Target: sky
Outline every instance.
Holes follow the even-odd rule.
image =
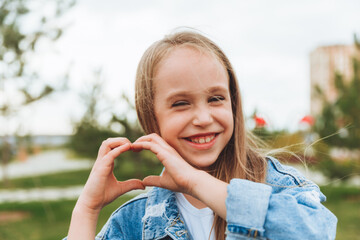
[[[360,0],[304,0],[300,1],[288,0],[199,0],[195,1],[185,0],[134,0],[130,1],[120,0],[78,0],[76,5],[60,20],[66,27],[62,37],[55,43],[44,43],[38,50],[38,54],[33,60],[33,65],[42,74],[43,78],[55,83],[59,77],[69,70],[69,84],[70,90],[64,93],[57,93],[29,107],[21,112],[21,126],[9,123],[10,129],[17,130],[21,133],[42,134],[71,134],[73,130],[73,123],[79,120],[85,109],[80,96],[89,86],[96,70],[101,69],[104,82],[104,97],[112,103],[112,107],[120,112],[124,111],[124,104],[118,99],[122,93],[126,93],[133,101],[134,93],[134,80],[137,65],[143,53],[153,42],[180,27],[188,27],[197,29],[213,40],[222,48],[232,64],[237,74],[241,91],[245,115],[249,116],[255,111],[268,122],[269,129],[283,129],[296,130],[299,126],[299,120],[310,112],[310,73],[309,54],[319,46],[352,43],[354,33],[360,34]]]

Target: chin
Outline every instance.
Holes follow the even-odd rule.
[[[209,158],[203,159],[204,160],[198,158],[196,161],[188,161],[188,163],[189,163],[193,166],[198,169],[205,170],[206,170],[212,165],[216,162],[216,159],[212,160],[209,160]]]

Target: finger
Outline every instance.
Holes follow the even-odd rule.
[[[165,168],[174,169],[179,168],[179,166],[182,166],[184,161],[186,160],[183,160],[179,163],[178,159],[182,159],[175,153],[177,152],[170,151],[169,152],[167,148],[165,148],[158,144],[153,142],[138,142],[132,144],[132,149],[138,150],[140,149],[144,149],[149,150],[155,154],[156,154],[158,160],[162,163]]]
[[[108,153],[110,150],[117,147],[127,143],[131,143],[127,138],[121,137],[117,137],[119,138],[109,138],[102,142],[102,143],[99,149],[99,154],[98,152],[99,157],[101,157]]]
[[[139,143],[132,143],[131,146],[131,150],[134,152],[139,152],[145,149],[144,147],[143,149],[143,144],[142,144],[138,142]]]
[[[122,182],[118,182],[120,193],[121,191],[121,195],[132,190],[139,189],[145,189],[145,187],[142,181],[138,179],[131,179]]]
[[[161,182],[160,184],[161,180],[161,176],[156,176],[150,175],[152,176],[148,176],[143,179],[143,181],[142,181],[144,186],[151,186],[162,187]]]
[[[110,139],[108,147],[112,149],[117,147],[128,143],[131,144],[130,140],[126,139],[128,138],[124,138],[120,137],[122,138],[114,138]]]
[[[143,149],[138,146],[136,146],[134,147],[132,143],[131,146],[131,150],[134,152],[141,152]]]
[[[144,141],[151,141],[152,140],[151,135],[150,133],[149,135],[145,135],[138,138],[135,142]]]
[[[135,143],[138,142],[153,142],[158,144],[164,147],[168,147],[169,146],[167,142],[161,137],[157,134],[153,133],[154,134],[148,134],[150,135],[143,136],[136,140]]]
[[[102,158],[101,162],[102,162],[107,165],[111,165],[111,167],[113,163],[115,158],[119,156],[122,153],[127,151],[131,149],[131,145],[130,143],[126,143],[126,144],[119,146],[115,148],[110,151]]]
[[[145,149],[148,150],[152,151],[153,153],[157,155],[161,152],[162,148],[163,147],[158,144],[153,142],[149,142],[143,141],[145,142],[136,142],[131,145],[131,148],[135,151],[140,151]],[[158,157],[159,159],[159,156]]]

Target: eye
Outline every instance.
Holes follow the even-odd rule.
[[[209,98],[208,102],[217,102],[225,100],[225,98],[221,96],[213,96]]]
[[[190,104],[186,101],[177,101],[170,106],[174,107],[183,106]]]

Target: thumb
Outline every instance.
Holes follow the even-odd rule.
[[[161,176],[154,176],[150,175],[152,176],[148,176],[144,178],[142,182],[143,182],[144,186],[151,186],[162,187],[160,183]]]
[[[121,182],[118,182],[119,186],[120,185],[118,189],[119,189],[119,196],[124,194],[132,190],[139,189],[145,189],[145,187],[142,181],[138,179],[132,179]]]

